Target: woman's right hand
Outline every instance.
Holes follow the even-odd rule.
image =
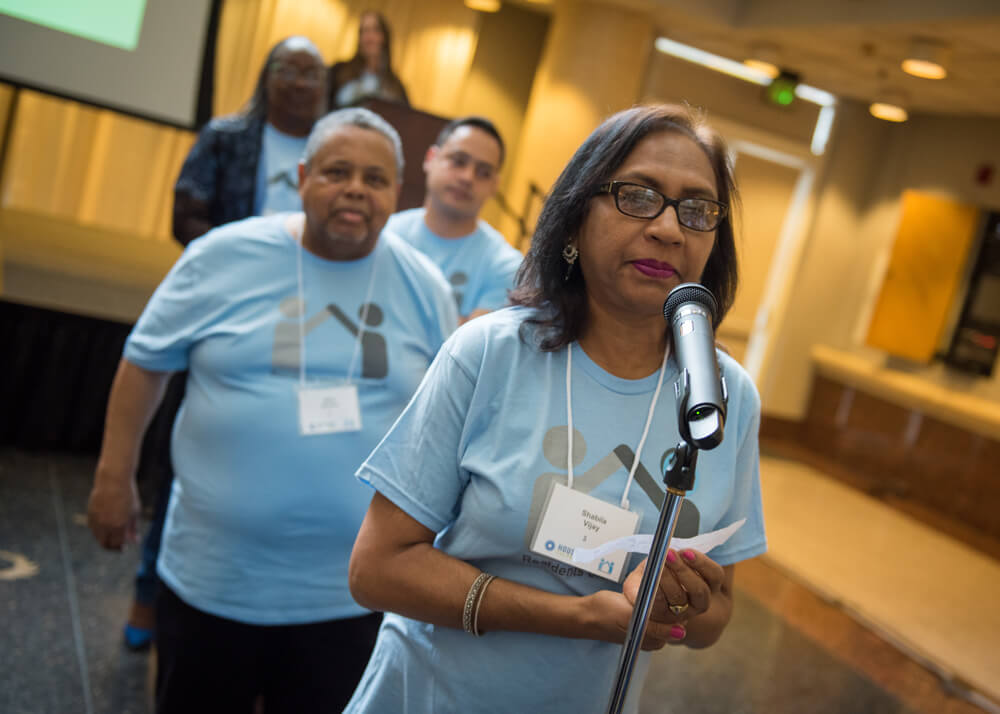
[[[102,446],[88,503],[88,525],[102,547],[112,550],[121,550],[123,546],[138,542],[138,522],[140,503],[135,480],[135,473],[144,433],[163,396],[170,373],[147,370],[122,358],[113,382],[109,399]]]
[[[87,516],[88,526],[101,546],[110,550],[121,550],[125,545],[138,543],[138,521],[140,510],[140,501],[134,479],[130,476],[115,478],[102,477],[100,469],[88,499]]]
[[[612,590],[601,590],[595,593],[579,598],[583,626],[580,636],[615,643],[624,643],[628,631],[634,606],[623,593]],[[678,622],[661,622],[649,618],[642,643],[642,650],[661,650],[666,644],[678,644],[682,642],[686,633],[682,624]],[[662,597],[662,593],[658,592],[656,597]]]

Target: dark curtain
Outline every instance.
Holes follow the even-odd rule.
[[[0,301],[0,444],[29,449],[63,450],[98,453],[102,434],[105,408],[112,380],[131,325]]]
[[[100,447],[107,401],[114,375],[131,325],[113,321],[64,313],[0,300],[0,447],[9,446],[31,450],[64,451],[97,454]],[[170,390],[148,431],[143,448],[143,463],[162,461],[168,450],[170,428],[182,393],[182,383]],[[140,468],[140,481],[146,468]]]

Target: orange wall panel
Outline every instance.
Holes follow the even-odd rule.
[[[933,357],[959,289],[980,217],[979,207],[940,197],[909,190],[904,192],[901,203],[902,213],[889,264],[868,332],[867,343],[892,355],[927,364]]]

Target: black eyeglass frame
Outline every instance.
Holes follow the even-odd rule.
[[[669,207],[674,206],[678,222],[689,229],[701,232],[709,232],[717,229],[725,219],[728,214],[728,208],[727,204],[712,199],[696,197],[677,199],[668,197],[657,190],[643,184],[626,181],[610,181],[597,187],[594,195],[611,194],[614,198],[616,209],[625,216],[646,220],[652,220],[658,217]],[[656,213],[650,216],[632,214],[622,209],[619,202],[619,193],[622,186],[636,186],[659,196],[662,200],[662,205]],[[680,205],[692,201],[714,204],[720,208],[717,222],[711,228],[701,228],[689,225],[681,217]]]
[[[268,67],[270,74],[283,82],[293,82],[300,79],[311,85],[317,85],[324,79],[325,71],[324,67],[315,67],[303,69],[284,63],[279,60],[273,60]]]

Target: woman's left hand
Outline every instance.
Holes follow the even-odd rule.
[[[690,619],[706,612],[711,605],[713,596],[721,591],[725,578],[724,568],[703,553],[688,549],[679,552],[671,549],[668,553],[650,614],[650,619],[658,622],[683,626]],[[630,573],[623,584],[623,593],[630,603],[635,603],[647,560],[643,562]]]

